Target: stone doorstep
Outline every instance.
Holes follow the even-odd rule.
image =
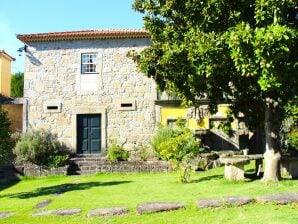
[[[7,218],[13,215],[15,213],[9,212],[0,212],[0,219],[1,219]]]
[[[148,213],[160,212],[167,211],[176,210],[181,208],[185,208],[187,205],[188,204],[184,203],[166,202],[149,202],[151,203],[147,203],[138,205],[136,209],[139,214]]]
[[[98,216],[110,216],[121,215],[128,214],[129,212],[127,207],[113,207],[109,208],[100,208],[94,209],[89,212],[87,216],[89,217]]]

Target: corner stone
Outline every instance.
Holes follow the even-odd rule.
[[[123,215],[128,213],[128,208],[126,207],[113,207],[111,208],[100,208],[94,209],[89,212],[87,216],[89,217],[96,216],[110,216],[119,215]]]
[[[148,213],[160,212],[167,211],[176,210],[182,208],[184,208],[188,205],[185,203],[181,203],[163,202],[150,202],[152,203],[147,203],[138,205],[136,209],[139,214]]]

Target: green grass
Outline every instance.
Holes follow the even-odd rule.
[[[298,191],[298,180],[284,180],[277,184],[264,185],[258,180],[247,180],[239,182],[229,182],[223,178],[223,168],[218,168],[209,171],[196,173],[192,177],[193,182],[188,184],[177,183],[177,174],[173,173],[139,174],[101,174],[86,176],[80,176],[29,178],[24,178],[16,183],[0,184],[0,212],[7,211],[15,212],[14,216],[4,219],[0,219],[0,223],[7,223],[11,224],[18,223],[34,224],[39,223],[43,224],[94,223],[152,223],[156,224],[165,223],[256,223],[297,223],[298,217],[298,204],[293,204],[280,206],[275,204],[252,204],[239,207],[226,207],[214,209],[197,209],[196,204],[197,199],[210,198],[220,198],[224,196],[255,196],[274,193]],[[177,211],[139,215],[135,211],[136,206],[141,203],[154,201],[175,202],[188,202],[188,208]],[[39,202],[46,199],[53,199],[53,202],[44,209],[82,208],[82,213],[74,216],[60,217],[52,215],[41,217],[32,217],[33,207]],[[123,216],[87,218],[87,214],[91,209],[112,206],[128,206],[131,214]],[[62,184],[73,184],[72,188],[56,198],[52,196]]]

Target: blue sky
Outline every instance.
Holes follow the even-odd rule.
[[[16,38],[16,34],[22,34],[65,31],[96,29],[114,29],[137,28],[143,28],[142,15],[136,12],[132,9],[133,0],[90,0],[86,1],[78,0],[7,0],[0,3],[0,50],[4,50],[17,59],[12,65],[12,73],[23,72],[24,55],[18,57],[17,49],[24,45]]]

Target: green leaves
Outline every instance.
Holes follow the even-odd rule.
[[[239,102],[234,108],[235,115],[239,111],[258,119],[248,105],[259,105],[267,95],[277,100],[281,99],[285,102],[297,94],[298,66],[298,52],[297,27],[288,23],[289,13],[297,3],[293,0],[248,0],[244,1],[220,0],[136,0],[134,6],[137,11],[144,13],[145,17],[145,27],[150,33],[152,45],[139,54],[137,62],[140,69],[149,77],[153,77],[161,89],[174,92],[186,101],[195,104],[199,96],[207,94],[211,102],[211,109],[222,99],[223,93]],[[262,107],[258,106],[258,110],[262,111]],[[228,84],[233,82],[233,88]],[[260,120],[253,123],[261,123]]]
[[[12,142],[10,136],[11,136],[10,123],[8,116],[6,111],[3,111],[0,107],[0,165],[6,164],[9,162],[9,158],[12,154]]]

